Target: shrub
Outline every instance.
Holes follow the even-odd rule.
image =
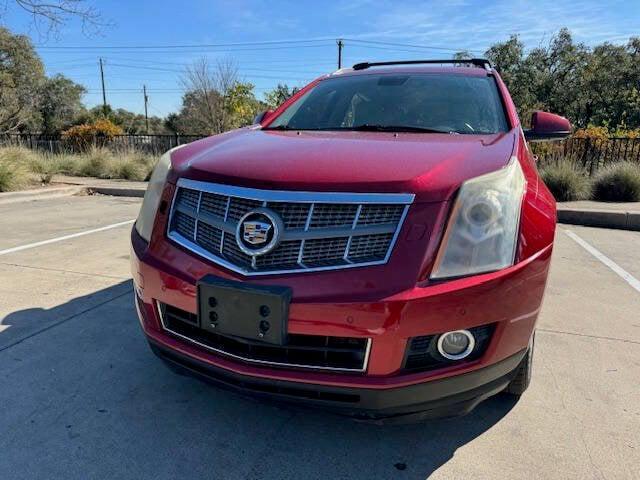
[[[595,200],[617,202],[636,202],[640,201],[640,165],[629,162],[619,162],[610,165],[599,171],[594,180],[594,190],[593,195]]]
[[[0,192],[3,192],[20,189],[29,183],[29,178],[28,165],[32,155],[31,151],[18,147],[0,148]]]
[[[99,148],[94,146],[84,155],[78,157],[78,163],[76,166],[74,173],[80,176],[85,176],[103,178],[107,178],[109,177],[108,173],[112,162],[112,155],[110,151],[103,148]]]
[[[59,154],[55,156],[55,161],[58,171],[58,173],[62,174],[73,175],[79,175],[79,168],[80,158],[78,155],[68,154]]]
[[[135,180],[139,181],[144,180],[147,174],[147,170],[143,164],[128,158],[120,158],[114,163],[112,172],[111,173],[111,178],[117,178],[129,180]]]
[[[590,198],[591,188],[591,181],[584,170],[569,159],[564,159],[549,164],[543,167],[540,172],[542,178],[545,183],[557,201],[565,201],[584,200]]]
[[[605,126],[595,126],[589,125],[587,128],[579,129],[573,134],[573,138],[587,138],[592,140],[601,141],[607,141],[610,135],[609,129]]]
[[[68,140],[71,146],[82,151],[86,150],[92,147],[104,147],[113,137],[124,133],[123,129],[106,119],[101,119],[89,124],[83,124],[74,126],[62,132],[62,138]]]
[[[114,155],[116,160],[114,165],[115,169],[112,173],[112,178],[120,178],[140,181],[147,180],[151,172],[157,161],[157,157],[132,149],[126,149],[118,152]]]
[[[58,156],[48,155],[35,155],[33,159],[29,163],[29,168],[31,172],[36,174],[39,178],[41,184],[49,184],[52,180],[54,175],[60,173],[61,169],[61,166],[59,162]]]

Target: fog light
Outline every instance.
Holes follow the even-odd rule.
[[[466,330],[458,330],[456,331],[446,332],[439,337],[437,344],[438,352],[444,357],[450,360],[460,360],[468,356],[473,351],[475,344],[475,340],[472,334]]]

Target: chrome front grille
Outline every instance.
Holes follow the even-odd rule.
[[[345,268],[386,263],[413,198],[412,194],[381,194],[305,192],[286,192],[245,188],[179,179],[171,210],[168,231],[169,238],[186,248],[218,264],[245,275],[259,275]],[[236,239],[237,224],[243,216],[256,208],[266,208],[281,218],[283,229],[280,240],[275,248],[266,254],[255,256],[245,253],[239,246]]]

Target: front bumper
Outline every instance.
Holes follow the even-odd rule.
[[[347,303],[335,298],[296,301],[295,289],[289,317],[289,332],[310,335],[329,335],[372,339],[366,373],[342,373],[280,368],[247,362],[210,352],[163,330],[157,311],[157,302],[168,304],[192,313],[196,312],[195,283],[203,271],[224,276],[229,275],[197,259],[164,240],[161,245],[146,245],[133,230],[132,235],[132,268],[142,327],[155,352],[168,362],[233,389],[331,408],[347,414],[370,418],[396,417],[400,415],[437,416],[465,413],[485,398],[503,389],[508,383],[528,346],[542,301],[551,253],[551,245],[525,261],[502,271],[407,290],[375,301],[365,300]],[[429,371],[409,372],[403,368],[407,343],[413,337],[490,324],[496,324],[491,341],[481,358]],[[302,282],[305,276],[299,276],[295,281]]]
[[[526,350],[517,353],[495,364],[464,374],[409,386],[382,390],[378,389],[335,387],[314,384],[250,378],[217,367],[171,349],[153,340],[149,340],[152,351],[175,371],[193,376],[230,390],[259,397],[291,403],[298,403],[330,410],[336,413],[368,421],[377,421],[387,423],[404,422],[466,414],[483,400],[503,390],[514,376]]]

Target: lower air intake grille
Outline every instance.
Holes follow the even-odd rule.
[[[152,346],[153,350],[164,359],[195,372],[207,378],[226,385],[233,387],[250,390],[257,393],[263,393],[293,398],[301,398],[311,400],[316,400],[326,402],[336,402],[350,404],[358,403],[360,400],[360,395],[331,391],[326,391],[310,388],[305,388],[304,383],[299,387],[285,386],[275,382],[262,382],[249,379],[243,380],[239,380],[236,376],[230,375],[220,371],[213,371],[207,368],[200,363],[184,357],[175,354],[171,351]]]
[[[441,356],[437,350],[437,342],[440,335],[430,335],[426,336],[414,337],[409,340],[405,356],[404,370],[413,372],[420,371],[429,371],[462,362],[449,360]],[[490,324],[468,329],[475,336],[475,347],[471,354],[462,361],[466,362],[476,360],[482,356],[486,350],[494,330],[496,324]]]
[[[288,344],[280,346],[212,333],[199,328],[197,315],[166,304],[159,304],[163,326],[168,332],[196,343],[208,349],[246,361],[282,367],[322,369],[355,372],[365,372],[370,340],[365,338],[337,337],[294,334],[288,334]]]

